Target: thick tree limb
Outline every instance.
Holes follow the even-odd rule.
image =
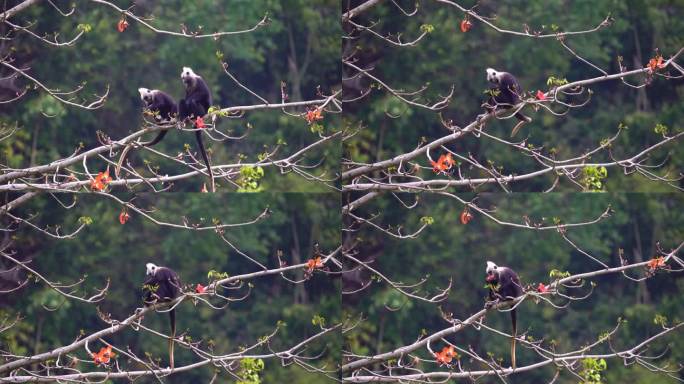
[[[452,326],[432,334],[412,344],[397,348],[392,351],[358,359],[343,365],[341,369],[343,373],[353,372],[359,369],[381,362],[397,358],[424,347],[431,342],[435,342],[445,337],[463,330],[466,327],[475,323],[489,312],[501,307],[514,306],[526,299],[526,298],[532,294],[528,292],[514,300],[500,303],[489,308],[482,309],[461,322],[456,323]],[[647,267],[651,261],[646,261],[613,268],[609,268],[586,273],[577,274],[561,279],[550,284],[550,288],[555,288],[563,284],[579,280],[606,274],[619,273],[631,269]],[[670,252],[664,259],[665,263],[676,255],[684,246],[684,243],[680,243],[677,248]],[[684,323],[680,323],[677,327],[684,325]],[[344,380],[349,381],[346,377]]]
[[[354,8],[342,14],[342,19],[343,21],[354,17],[366,11],[382,2],[384,0],[369,0]]]
[[[491,119],[511,112],[504,110],[499,110],[494,115],[488,114],[481,119],[472,122],[462,129],[454,131],[453,133],[433,141],[426,145],[409,152],[394,157],[389,159],[370,164],[355,167],[342,173],[342,180],[349,180],[374,171],[394,166],[425,154],[428,150],[437,148],[462,137],[467,133],[471,132],[477,127]],[[623,72],[611,75],[576,81],[561,86],[549,92],[557,94],[562,91],[605,81],[615,80],[648,72],[650,69],[646,67],[630,71]],[[671,64],[684,50],[682,47],[677,53],[664,63],[665,68]],[[523,102],[513,107],[513,110],[519,110],[528,103]]]
[[[37,3],[42,0],[25,0],[25,1],[4,12],[0,14],[0,20],[5,20],[10,18],[16,14],[16,13],[20,12],[29,7]]]

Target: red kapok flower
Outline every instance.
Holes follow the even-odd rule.
[[[665,258],[661,256],[662,257],[658,257],[651,259],[648,263],[648,267],[650,270],[652,272],[659,268],[661,268],[665,266]]]
[[[431,160],[430,162],[433,168],[433,172],[438,173],[444,170],[444,166],[442,162],[440,161],[441,157],[436,162]]]
[[[118,23],[117,26],[117,30],[121,33],[125,31],[129,24],[126,20],[122,18]]]
[[[105,187],[105,185],[103,183],[96,179],[95,179],[91,181],[91,189],[97,191],[102,191]]]
[[[124,224],[129,220],[130,216],[127,211],[123,210],[119,215],[119,220],[120,224]]]
[[[473,217],[473,215],[466,209],[464,209],[460,215],[460,222],[465,225],[469,223]]]
[[[435,353],[436,361],[440,363],[440,365],[449,365],[451,362],[453,358],[457,358],[459,354],[455,351],[453,346],[446,346],[441,350],[443,351],[437,352]]]
[[[436,173],[445,172],[449,170],[453,166],[457,163],[452,157],[453,154],[449,153],[445,155],[443,154],[438,158],[437,162],[431,161],[431,165],[433,166],[433,171]]]
[[[436,361],[442,365],[449,365],[452,360],[452,358],[442,352],[436,352],[435,355]]]
[[[544,92],[540,90],[538,90],[536,94],[536,99],[539,100],[546,100],[546,96]]]
[[[542,283],[539,283],[538,288],[537,286],[537,291],[540,293],[547,293],[549,289],[550,288]]]
[[[93,360],[96,365],[106,365],[111,361],[109,360],[117,355],[112,351],[112,347],[110,345],[100,349],[100,351],[92,354]]]
[[[204,286],[199,283],[196,285],[195,292],[201,294],[206,292],[207,287]]]
[[[651,71],[655,71],[656,69],[660,69],[665,67],[662,56],[658,55],[655,57],[650,59],[648,64],[647,65],[647,69],[648,67]]]
[[[314,269],[321,268],[323,267],[323,263],[320,256],[307,260],[307,271],[311,273]]]
[[[196,121],[195,119],[195,124],[196,128],[201,129],[205,127],[205,125],[204,121],[202,117],[197,117]]]
[[[452,153],[447,153],[443,161],[445,165],[446,165],[450,168],[456,164],[456,162],[452,157]]]
[[[96,176],[94,180],[91,180],[91,188],[92,190],[101,191],[105,189],[107,184],[112,181],[112,179],[109,175],[109,169],[108,169],[104,172],[99,172],[97,176]]]
[[[311,124],[316,121],[323,119],[322,112],[320,108],[316,108],[306,112],[305,118],[308,124]]]
[[[467,18],[463,20],[462,20],[460,24],[460,29],[463,33],[467,32],[471,29],[472,25],[472,24]]]

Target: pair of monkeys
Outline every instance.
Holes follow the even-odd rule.
[[[140,97],[146,108],[153,113],[156,122],[161,124],[173,122],[177,118],[182,124],[188,119],[194,119],[202,117],[206,114],[212,103],[211,93],[205,81],[189,67],[183,67],[181,79],[186,89],[186,96],[176,104],[173,98],[168,94],[160,90],[144,88],[139,88]],[[510,73],[487,68],[487,80],[494,85],[491,91],[495,91],[487,102],[482,105],[488,113],[494,113],[498,108],[509,109],[521,102],[522,89],[516,78]],[[209,160],[202,139],[202,134],[199,128],[196,132],[196,138],[200,152],[206,166],[211,183],[211,190],[215,191],[214,181]],[[514,115],[520,121],[512,130],[511,137],[513,137],[524,124],[531,122],[531,118],[519,111]],[[167,129],[163,129],[153,140],[141,144],[145,146],[152,146],[161,141],[167,133]],[[119,162],[118,170],[123,162],[126,152],[124,151]]]
[[[177,121],[184,124],[188,119],[192,121],[205,116],[212,104],[212,98],[210,90],[206,82],[189,67],[183,67],[181,74],[181,79],[185,87],[185,96],[177,104],[170,95],[160,90],[144,88],[139,88],[140,97],[146,109],[154,115],[155,123],[165,124]],[[197,126],[196,138],[200,153],[205,164],[211,183],[211,190],[215,192],[215,186],[210,164],[202,138],[201,127]],[[143,146],[151,146],[161,142],[169,129],[165,129],[160,131],[154,139],[148,142],[142,143]],[[124,151],[118,164],[122,164],[125,156]]]

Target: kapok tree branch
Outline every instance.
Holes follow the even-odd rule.
[[[384,0],[368,0],[363,3],[355,8],[354,8],[342,14],[342,21],[350,19],[366,11],[382,2]]]
[[[349,373],[376,363],[400,357],[421,348],[425,347],[428,343],[437,341],[449,335],[462,331],[465,327],[473,324],[483,317],[492,310],[509,306],[515,306],[530,296],[537,294],[533,292],[528,292],[513,300],[499,303],[493,306],[489,309],[485,308],[472,315],[463,321],[456,322],[450,327],[432,334],[412,344],[397,348],[392,351],[358,359],[343,365],[341,368],[342,373]],[[578,274],[557,280],[549,284],[550,289],[554,289],[564,284],[574,282],[579,280],[606,274],[617,273],[621,273],[629,269],[642,268],[648,266],[650,261],[635,263],[619,267],[603,269],[591,272]],[[676,255],[684,246],[684,242],[678,245],[674,250],[667,254],[664,258],[665,263],[676,257]],[[494,374],[497,372],[492,371],[488,374]]]
[[[540,33],[529,33],[528,31],[522,32],[510,30],[496,26],[486,18],[474,12],[472,8],[468,9],[451,0],[434,0],[435,2],[446,4],[456,8],[469,16],[474,18],[498,32],[511,35],[542,39],[545,38],[562,38],[566,36],[586,34],[595,32],[609,25],[610,25],[612,19],[610,15],[605,18],[602,22],[595,27],[590,29],[577,31],[557,32],[544,34]]]
[[[50,359],[55,359],[62,355],[73,351],[82,347],[88,342],[93,342],[99,339],[116,333],[135,323],[139,319],[151,311],[163,310],[177,306],[183,301],[198,294],[190,293],[184,293],[172,301],[143,308],[138,308],[134,314],[128,317],[121,322],[115,321],[108,327],[93,333],[68,345],[57,348],[51,351],[42,353],[27,357],[23,357],[0,366],[0,374],[11,372],[17,369],[25,367],[32,364],[43,362]],[[207,288],[207,293],[197,295],[210,297],[216,290],[219,286],[252,279],[263,276],[282,273],[289,270],[300,269],[307,267],[307,263],[300,264],[233,276],[219,280],[211,284]],[[339,246],[335,251],[325,256],[322,261],[324,265],[330,260],[342,249]]]
[[[177,32],[160,29],[155,27],[142,18],[136,15],[132,12],[130,10],[121,8],[109,1],[101,0],[90,0],[91,2],[108,6],[114,9],[119,13],[124,14],[125,16],[134,20],[155,33],[164,34],[180,37],[193,38],[216,38],[228,35],[237,35],[252,32],[263,26],[267,25],[269,21],[268,15],[266,15],[252,27],[245,29],[233,31],[221,31],[207,34],[195,33],[188,33],[187,31]]]
[[[58,193],[80,193],[79,188],[87,188],[91,183],[90,179],[76,181],[35,183],[29,181],[23,182],[15,182],[11,184],[0,185],[0,191],[20,191],[41,190]],[[275,166],[281,168],[294,168],[298,167],[295,161],[294,157],[304,155],[306,151],[310,150],[332,140],[342,134],[338,131],[315,142],[287,157],[283,159],[277,159],[270,161],[262,161],[254,163],[243,163],[216,165],[212,165],[212,170],[216,169],[220,171],[258,166],[262,167]],[[205,174],[200,169],[175,175],[168,175],[152,177],[136,177],[114,180],[107,183],[107,186],[131,186],[139,184],[160,183],[169,183],[190,178],[194,176]],[[103,152],[113,148],[117,148],[122,147],[121,143],[126,142],[130,142],[131,135],[119,143],[100,147],[102,151],[89,151],[90,153]],[[106,194],[106,192],[91,192],[99,194]],[[18,172],[28,172],[31,170],[17,171]]]
[[[675,141],[684,136],[684,132],[680,132],[645,149],[633,156],[627,159],[598,163],[587,163],[569,164],[554,166],[550,166],[534,171],[525,174],[483,178],[447,179],[427,180],[408,182],[390,182],[354,183],[343,186],[343,191],[400,191],[405,192],[414,191],[430,191],[434,188],[444,188],[458,186],[473,186],[485,184],[502,183],[510,183],[535,178],[542,175],[562,171],[570,172],[579,169],[590,167],[613,167],[618,166],[630,168],[637,166],[637,161],[649,153],[662,146],[670,142]]]
[[[122,148],[136,139],[146,134],[169,128],[165,127],[156,126],[154,127],[147,127],[132,134],[118,141],[113,140],[109,144],[94,148],[77,155],[68,158],[57,160],[49,164],[10,171],[0,176],[0,184],[4,184],[18,178],[41,174],[50,173],[56,170],[65,168],[83,161],[83,159],[96,156],[105,152]],[[214,113],[225,113],[227,114],[250,110],[271,109],[275,109],[304,106],[309,105],[322,105],[331,101],[330,97],[324,99],[286,103],[237,106],[222,109]],[[200,172],[194,172],[191,174],[196,174]]]
[[[283,351],[276,351],[266,354],[256,354],[240,353],[218,359],[214,358],[213,356],[194,363],[179,367],[144,370],[114,372],[108,371],[88,372],[71,374],[43,375],[38,374],[23,376],[17,375],[5,378],[0,378],[0,382],[5,383],[48,382],[63,381],[80,381],[87,382],[92,379],[109,379],[124,378],[128,379],[154,375],[159,377],[189,371],[210,364],[215,364],[219,359],[222,362],[235,361],[247,358],[261,359],[277,357],[284,359],[288,357],[296,359],[296,352],[305,345],[330,333],[338,329],[342,324],[336,324],[317,333],[309,337],[305,340]]]
[[[585,359],[604,359],[618,357],[627,358],[640,350],[652,342],[672,332],[677,331],[684,327],[684,323],[680,323],[658,333],[653,336],[629,349],[607,354],[578,354],[569,356],[549,358],[539,362],[521,367],[474,371],[452,372],[431,372],[393,376],[384,375],[354,376],[343,378],[342,382],[357,383],[379,382],[416,381],[430,381],[431,379],[446,380],[458,378],[465,378],[476,379],[485,376],[504,376],[516,373],[520,373],[534,370],[550,364],[569,363]]]
[[[353,168],[342,173],[342,180],[349,180],[374,171],[397,165],[422,155],[431,149],[435,149],[452,141],[457,140],[494,117],[499,117],[510,113],[510,111],[502,109],[493,114],[488,114],[478,120],[472,122],[462,129],[456,130],[452,133],[414,150],[394,157],[390,159]],[[550,95],[557,95],[564,90],[571,89],[601,82],[619,79],[649,72],[650,68],[646,67],[640,69],[604,76],[572,82],[549,91]],[[663,64],[663,69],[673,64],[675,59],[684,51],[683,47],[673,56]],[[513,110],[519,110],[526,105],[532,103],[528,101],[524,101],[513,107]]]
[[[41,0],[26,0],[21,3],[0,14],[0,21],[2,21],[10,18],[19,12],[20,12],[29,7],[39,2]]]

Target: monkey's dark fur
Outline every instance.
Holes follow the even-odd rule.
[[[171,96],[164,92],[159,90],[151,90],[144,88],[139,88],[138,90],[146,109],[153,113],[155,121],[162,124],[172,122],[178,114],[178,107],[175,101]],[[168,128],[160,131],[156,137],[149,142],[142,144],[145,146],[153,146],[162,140],[168,131]]]
[[[516,78],[511,73],[497,71],[491,68],[487,68],[487,80],[495,86],[490,89],[496,94],[491,96],[487,102],[482,105],[488,113],[493,113],[498,109],[510,109],[521,101],[522,89]],[[512,129],[511,136],[512,138],[517,132],[524,124],[532,121],[532,119],[521,112],[516,112],[515,117],[521,121]]]
[[[186,96],[178,102],[179,120],[184,123],[188,118],[194,121],[199,117],[204,117],[212,104],[212,97],[209,88],[203,78],[198,75],[189,67],[184,67],[181,75],[181,79],[186,89]],[[200,152],[207,168],[207,172],[211,180],[211,186],[212,192],[215,190],[214,181],[210,165],[202,139],[202,132],[198,129],[196,132],[196,138]]]
[[[155,123],[168,126],[160,131],[154,139],[148,142],[139,143],[143,146],[152,146],[158,143],[164,138],[176,117],[178,113],[178,108],[173,98],[165,92],[155,89],[139,88],[140,97],[144,104],[145,109],[149,110],[154,116]],[[115,169],[115,175],[118,177],[126,156],[131,147],[129,144],[123,150],[119,160]]]
[[[517,273],[508,267],[500,267],[488,260],[486,271],[486,282],[490,285],[489,294],[489,301],[485,304],[488,308],[500,302],[513,300],[522,295],[524,292]],[[517,323],[516,308],[510,309],[512,328],[511,351],[511,364],[512,368],[516,368],[515,347],[517,332]]]
[[[149,306],[157,303],[168,302],[173,300],[179,296],[181,292],[181,282],[176,272],[169,268],[157,266],[151,263],[146,263],[146,277],[143,285],[144,305]],[[174,368],[174,340],[176,332],[175,309],[169,311],[171,329],[169,343],[169,367]]]

